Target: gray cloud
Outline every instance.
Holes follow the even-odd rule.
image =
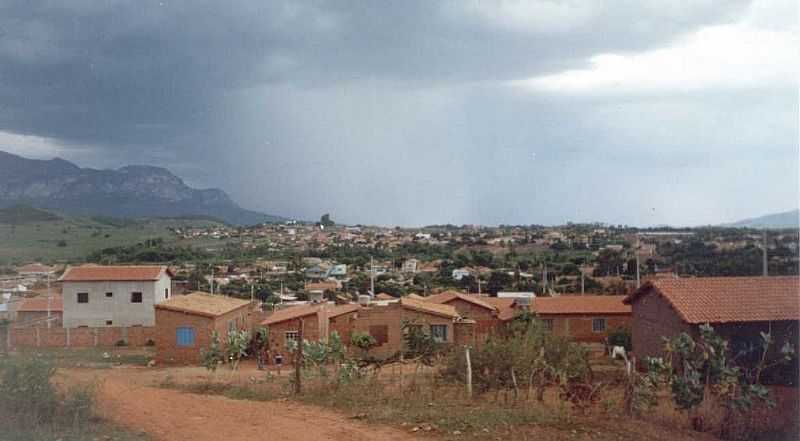
[[[669,8],[662,2],[485,2],[223,2],[11,2],[0,4],[0,131],[56,139],[61,156],[95,166],[116,166],[135,161],[167,166],[197,185],[223,187],[245,205],[280,214],[312,218],[327,210],[346,221],[403,224],[438,222],[512,223],[559,222],[567,219],[657,223],[726,220],[792,205],[796,197],[796,155],[797,97],[779,91],[699,91],[686,95],[636,97],[608,95],[587,98],[518,91],[506,82],[587,67],[589,57],[601,53],[633,53],[660,48],[701,27],[734,22],[749,10],[749,2],[692,2],[692,7]],[[701,193],[690,189],[704,185],[702,176],[739,177],[743,161],[754,170],[771,170],[776,196],[752,201],[728,187],[705,186]],[[665,199],[669,191],[651,192],[640,180],[668,182],[681,180],[671,197],[686,204],[661,203],[663,218],[653,219],[650,195]],[[700,194],[720,208],[698,213]],[[735,189],[760,188],[757,179]]]

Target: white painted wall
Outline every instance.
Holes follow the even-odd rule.
[[[167,299],[165,290],[170,290],[171,278],[166,273],[162,273],[161,278],[156,281],[122,282],[63,282],[63,326],[71,328],[82,326],[96,327],[113,326],[155,326],[154,305]],[[89,296],[89,303],[78,303],[77,297],[79,292],[87,292]],[[131,303],[131,296],[132,292],[142,292],[142,303]],[[113,292],[111,299],[106,297],[107,292]],[[110,320],[113,324],[107,325],[106,320]]]

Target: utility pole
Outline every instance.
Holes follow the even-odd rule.
[[[635,250],[636,270],[636,283],[637,289],[640,288],[641,284],[640,277],[640,259],[639,255],[640,247],[640,238],[638,232],[637,234],[636,246]]]
[[[301,393],[302,389],[301,383],[302,377],[301,372],[303,361],[303,345],[304,347],[303,341],[304,321],[301,317],[299,330],[294,363],[295,365],[294,392],[297,396]]]
[[[211,269],[210,288],[211,293],[213,296],[214,292],[214,266],[212,263]]]
[[[481,282],[480,275],[478,275],[477,279],[478,291],[479,296],[481,293]]]
[[[766,277],[768,276],[768,262],[767,239],[767,233],[766,228],[763,231],[763,242],[762,255],[763,263],[762,261],[763,269],[763,276]]]
[[[370,260],[370,295],[374,297],[375,295],[375,291],[374,280],[375,276],[374,259],[371,255]]]
[[[47,291],[48,295],[47,310],[47,328],[51,328],[51,315],[52,305],[51,307],[52,300],[52,296],[50,280],[50,274],[48,271],[47,276]]]
[[[585,274],[583,268],[583,267],[580,268],[581,278],[581,295],[584,295],[585,293]]]

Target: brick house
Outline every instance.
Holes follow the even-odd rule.
[[[287,349],[288,341],[297,341],[302,326],[304,340],[309,341],[327,340],[330,334],[335,331],[339,334],[345,345],[349,344],[351,336],[352,323],[360,306],[355,304],[335,305],[326,302],[319,304],[301,305],[278,310],[274,312],[260,323],[269,330],[270,351],[272,355],[281,355],[287,361],[289,356]]]
[[[194,292],[180,296],[176,296],[155,305],[155,321],[156,331],[154,340],[157,348],[156,360],[160,363],[198,364],[201,360],[201,350],[210,347],[212,331],[218,332],[220,341],[224,344],[230,331],[237,330],[250,330],[250,301],[241,299],[199,292]]]
[[[62,313],[63,309],[62,302],[62,297],[59,295],[50,297],[42,296],[27,298],[23,299],[17,307],[16,312],[15,326],[52,327],[62,327]],[[48,313],[51,319],[48,322]]]
[[[771,332],[775,341],[773,350],[778,351],[785,342],[797,343],[800,318],[800,277],[794,276],[779,277],[722,277],[700,278],[666,278],[649,281],[624,300],[626,304],[631,305],[633,313],[632,326],[633,349],[638,358],[662,356],[664,347],[662,337],[670,338],[685,332],[695,338],[699,335],[698,326],[708,323],[722,336],[730,341],[731,350],[735,353],[760,342],[760,332]],[[796,383],[797,366],[795,357],[795,365],[787,369],[786,383]]]
[[[511,319],[515,314],[515,306],[514,299],[505,299],[483,296],[476,294],[467,294],[454,291],[447,291],[424,298],[428,302],[453,306],[460,317],[474,320],[474,333],[479,342],[495,332],[501,324]]]
[[[552,331],[554,335],[570,337],[578,342],[587,343],[602,343],[606,341],[608,331],[623,327],[630,327],[632,319],[631,307],[624,303],[625,296],[605,296],[585,295],[578,296],[540,297],[534,298],[530,308],[543,322],[545,327]]]
[[[403,326],[406,322],[411,325],[421,326],[435,338],[444,343],[466,343],[466,339],[471,336],[471,322],[461,323],[461,318],[453,306],[412,299],[404,296],[400,301],[382,305],[371,305],[360,309],[354,322],[353,332],[369,334],[376,340],[377,344],[369,350],[369,354],[377,358],[385,358],[393,355],[401,351],[403,347]]]

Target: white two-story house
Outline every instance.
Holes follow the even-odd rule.
[[[84,326],[93,327],[113,326],[118,327],[141,326],[155,326],[155,305],[171,297],[171,279],[174,274],[165,266],[82,266],[68,268],[59,280],[62,282],[63,304],[63,326],[69,328]]]

